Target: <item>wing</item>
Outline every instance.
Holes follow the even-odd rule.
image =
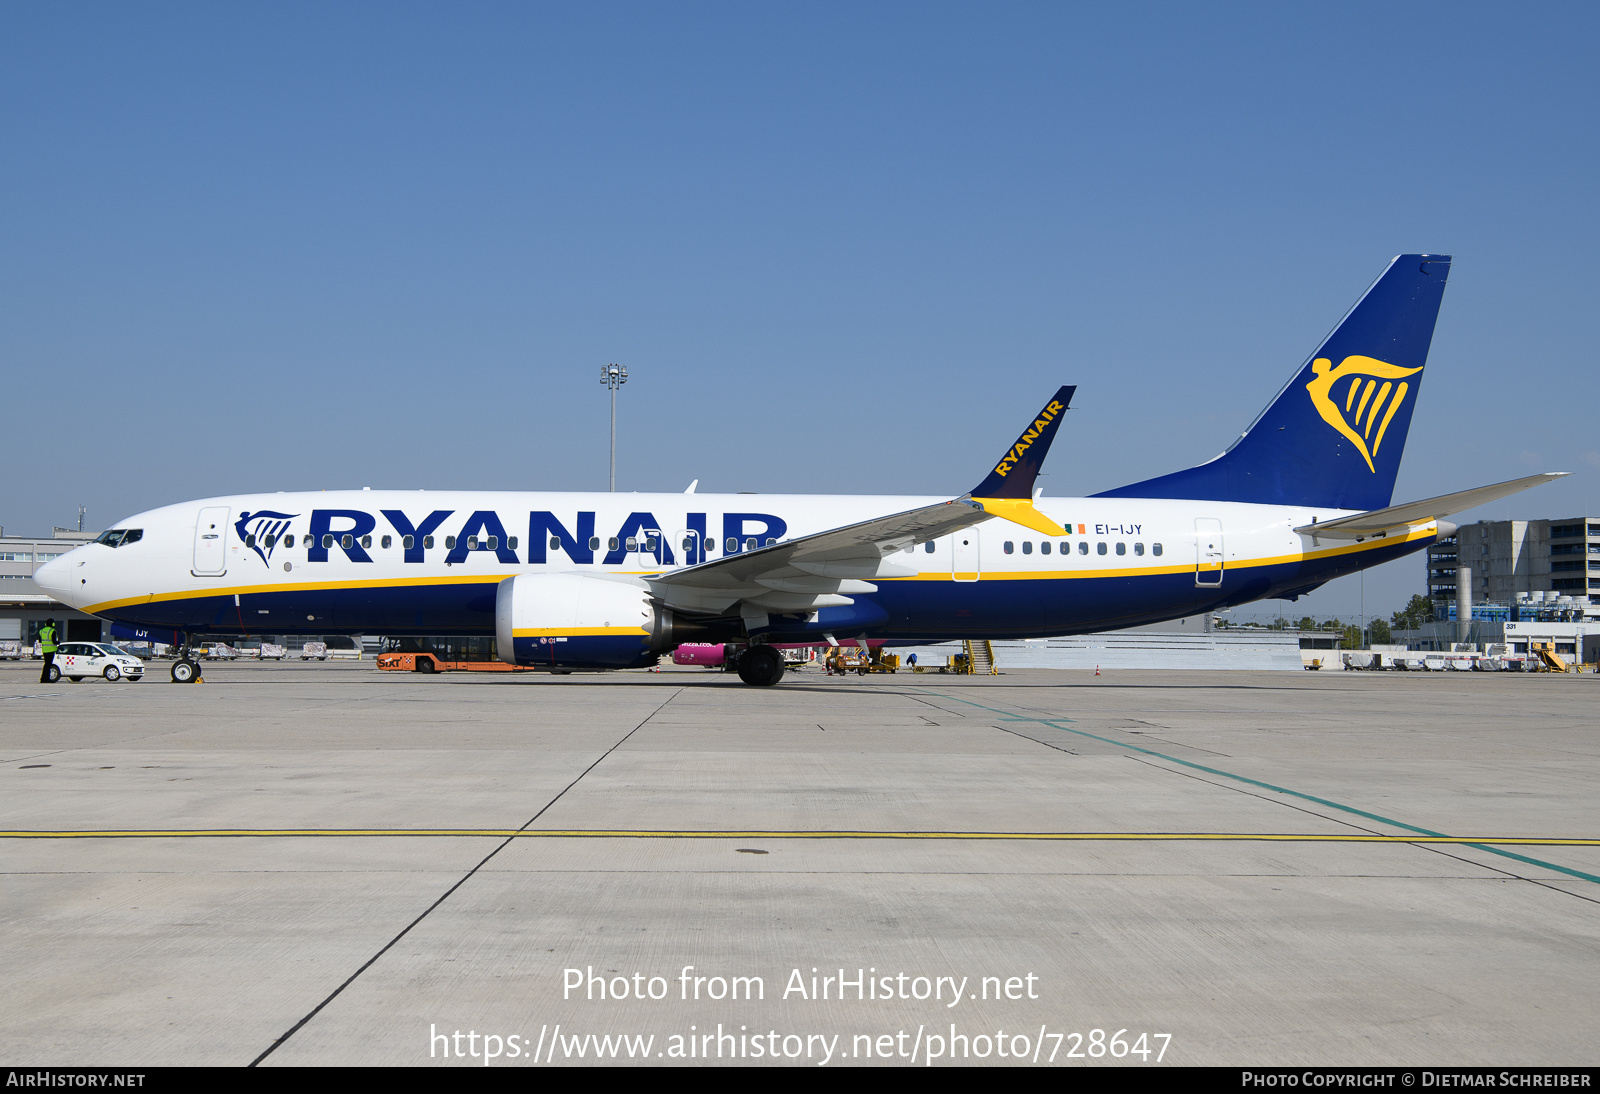
[[[1053,536],[1065,531],[1033,507],[1030,491],[1076,388],[1061,387],[1030,422],[981,484],[970,493],[947,501],[876,518],[645,579],[655,595],[669,607],[679,611],[722,614],[737,605],[750,622],[765,626],[765,613],[804,611],[853,603],[849,594],[876,592],[872,579],[915,576],[917,569],[888,560],[894,552],[1000,517]]]
[[[989,520],[992,515],[971,499],[955,499],[853,524],[646,579],[655,595],[672,608],[682,611],[724,613],[739,603],[759,612],[801,611],[852,603],[849,594],[877,591],[870,579],[915,576],[917,569],[887,559],[892,553]]]

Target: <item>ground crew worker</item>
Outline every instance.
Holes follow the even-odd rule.
[[[51,618],[46,620],[38,633],[43,659],[40,683],[51,683],[50,673],[57,649],[55,620]]]

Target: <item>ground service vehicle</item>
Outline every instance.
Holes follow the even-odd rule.
[[[65,676],[75,683],[89,676],[101,676],[109,682],[124,680],[136,683],[144,678],[144,666],[142,661],[127,651],[117,646],[106,643],[65,642],[60,645],[50,669],[52,680]]]

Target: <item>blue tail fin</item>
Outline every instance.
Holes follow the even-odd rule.
[[[1397,257],[1260,416],[1226,452],[1206,464],[1102,493],[1101,497],[1166,498],[1321,506],[1366,511],[1389,505],[1451,261],[1450,256],[1409,254]]]

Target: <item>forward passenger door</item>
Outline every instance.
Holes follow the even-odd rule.
[[[196,524],[192,573],[196,576],[217,576],[226,572],[226,537],[230,507],[207,507],[200,511]]]

